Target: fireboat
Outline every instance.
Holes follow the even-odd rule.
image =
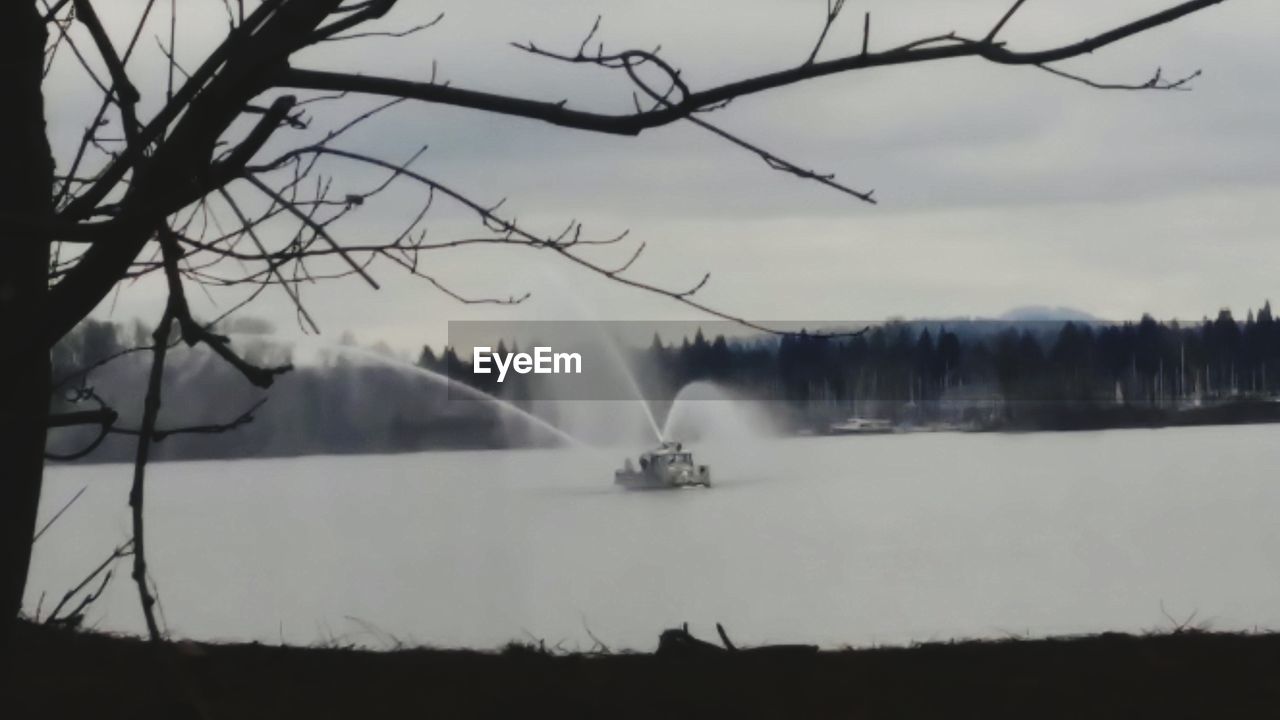
[[[709,466],[694,464],[691,452],[684,449],[680,442],[664,441],[660,447],[640,455],[638,470],[628,457],[623,468],[615,471],[615,483],[629,489],[667,489],[691,487],[711,487]]]

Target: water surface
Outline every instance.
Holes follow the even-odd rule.
[[[740,642],[813,642],[828,646],[1160,628],[1191,615],[1219,630],[1280,626],[1280,425],[1013,435],[941,433],[835,438],[766,439],[694,447],[697,460],[712,465],[714,489],[626,493],[610,484],[623,450],[567,449],[166,463],[151,466],[147,512],[149,554],[168,628],[179,637],[305,643],[334,640],[379,645],[402,642],[490,647],[531,636],[568,647],[591,647],[587,628],[612,648],[651,649],[660,630],[687,621],[696,633],[713,636],[717,620]],[[27,601],[30,612],[46,591],[45,610],[129,534],[127,465],[58,466],[49,470],[42,510],[46,518],[84,485],[88,491],[37,545]],[[101,629],[140,632],[144,627],[125,566],[87,618]]]

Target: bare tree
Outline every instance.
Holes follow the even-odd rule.
[[[578,46],[556,51],[528,42],[513,49],[543,60],[596,67],[616,73],[634,100],[616,115],[577,109],[577,100],[525,98],[454,86],[435,77],[398,78],[307,69],[291,62],[299,51],[323,43],[426,32],[440,17],[386,31],[378,24],[398,4],[394,0],[226,0],[226,34],[198,65],[186,68],[176,59],[176,3],[145,2],[128,37],[110,37],[90,0],[17,0],[0,9],[0,51],[9,105],[0,115],[0,135],[9,143],[0,173],[0,323],[7,343],[0,349],[0,456],[5,464],[0,489],[0,564],[6,631],[21,609],[40,495],[46,428],[84,422],[115,430],[111,408],[49,416],[49,349],[121,282],[158,272],[167,279],[168,298],[154,348],[155,361],[139,443],[135,482],[135,574],[149,615],[141,531],[141,481],[149,443],[170,431],[157,430],[160,374],[172,324],[183,343],[208,346],[256,386],[266,388],[285,367],[259,367],[243,359],[227,339],[193,317],[185,295],[190,286],[242,287],[246,304],[270,288],[279,288],[295,306],[303,326],[316,327],[301,298],[301,286],[326,278],[354,274],[376,288],[376,274],[388,269],[409,273],[461,302],[518,303],[522,297],[470,298],[424,270],[422,254],[472,244],[517,246],[549,253],[606,278],[724,318],[742,321],[697,299],[708,277],[687,288],[663,288],[631,273],[644,246],[620,234],[596,238],[576,221],[550,232],[525,227],[496,204],[470,198],[415,166],[421,149],[407,147],[401,158],[376,157],[343,148],[344,135],[354,126],[397,102],[414,101],[514,116],[589,132],[633,135],[664,125],[687,121],[761,159],[768,168],[821,184],[861,202],[875,203],[872,192],[845,184],[826,172],[806,168],[715,125],[708,115],[738,98],[819,77],[899,65],[975,57],[998,65],[1025,66],[1104,89],[1181,89],[1191,77],[1169,80],[1158,74],[1134,85],[1094,81],[1055,66],[1223,1],[1188,1],[1066,45],[1032,50],[1016,49],[1003,39],[1007,24],[1026,2],[1017,0],[979,38],[946,33],[879,50],[867,14],[857,51],[824,59],[824,41],[844,10],[845,0],[828,0],[822,27],[810,53],[794,65],[713,87],[692,88],[658,50],[610,50],[601,40],[598,20]],[[97,114],[83,119],[85,133],[71,164],[55,170],[44,118],[45,79],[57,63],[74,63],[102,92]],[[419,187],[421,204],[405,211],[403,232],[357,244],[339,236],[335,223],[390,186],[407,183]],[[478,222],[474,236],[427,241],[422,226],[436,203],[450,203],[471,212]],[[165,85],[139,89],[129,70],[144,35],[156,37],[169,66]],[[332,175],[356,168],[382,173],[382,181],[358,192],[335,190]],[[386,96],[386,103],[354,118],[338,118],[337,96]],[[618,259],[606,265],[583,250],[599,245],[619,245]],[[267,141],[292,133],[298,138],[288,152],[266,154]],[[143,92],[162,100],[148,117],[138,111]],[[219,431],[242,423],[243,418],[196,431]]]

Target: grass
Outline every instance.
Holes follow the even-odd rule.
[[[559,654],[536,644],[518,643],[501,652],[404,648],[391,652],[346,648],[306,648],[243,644],[174,643],[156,647],[137,639],[24,624],[17,631],[0,695],[0,718],[247,718],[683,717],[1000,718],[1207,718],[1280,716],[1280,634],[1238,634],[1186,631],[1139,636],[1110,633],[1070,638],[932,643],[900,648],[853,649],[806,654],[709,653],[685,658],[644,654]]]

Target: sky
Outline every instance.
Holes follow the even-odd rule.
[[[469,110],[405,102],[345,135],[339,146],[397,160],[428,144],[416,168],[484,203],[497,202],[532,228],[551,235],[576,218],[597,238],[629,230],[628,242],[647,244],[631,275],[678,289],[712,273],[700,301],[751,320],[857,321],[904,317],[995,316],[1021,305],[1069,306],[1105,318],[1199,318],[1224,306],[1243,311],[1280,296],[1280,134],[1280,92],[1273,77],[1280,64],[1280,5],[1264,0],[1231,0],[1060,67],[1104,81],[1141,82],[1159,66],[1171,78],[1203,70],[1188,93],[1098,91],[1039,71],[961,60],[836,75],[738,100],[708,119],[800,165],[831,173],[855,188],[876,190],[875,206],[771,170],[757,158],[688,123],[655,129],[634,138],[600,135]],[[445,13],[441,24],[417,34],[329,44],[294,57],[294,66],[424,79],[432,69],[455,86],[568,102],[574,108],[621,112],[631,107],[631,89],[623,75],[532,57],[511,47],[513,40],[573,52],[598,16],[605,49],[660,47],[695,89],[792,66],[805,60],[823,23],[825,0],[588,1],[584,0],[403,2],[377,27],[400,29]],[[486,247],[432,252],[421,266],[462,294],[478,296],[532,295],[519,306],[462,305],[387,262],[372,266],[381,291],[352,278],[303,289],[306,304],[328,340],[350,333],[363,343],[382,341],[401,351],[444,342],[448,320],[698,319],[699,314],[666,298],[611,283],[542,250]],[[850,0],[821,57],[852,53],[860,46],[863,12],[871,13],[873,50],[949,31],[981,37],[1008,7],[1007,1]],[[1145,1],[1030,0],[1001,33],[1015,50],[1072,42],[1173,3]],[[63,59],[46,86],[46,115],[60,168],[65,166],[98,100],[74,65]],[[423,202],[420,188],[397,187],[332,229],[341,240],[358,244],[399,232]],[[193,68],[226,30],[221,2],[183,2],[177,56]],[[156,320],[162,309],[163,283],[145,280],[123,288],[94,312],[99,318]],[[130,65],[147,111],[164,99],[163,57],[151,33],[167,33],[167,16],[147,30]],[[287,296],[272,288],[244,312],[270,320],[286,337],[301,333]],[[432,213],[427,232],[439,240],[475,235],[476,222],[453,208]],[[314,129],[338,125],[378,101],[349,98],[315,107]],[[142,0],[99,3],[111,33],[122,46]],[[245,295],[240,289],[189,293],[197,313],[210,317]],[[364,188],[379,179],[366,171],[333,165],[334,187]],[[636,245],[590,251],[603,264],[621,264]],[[301,144],[281,130],[263,156]]]

